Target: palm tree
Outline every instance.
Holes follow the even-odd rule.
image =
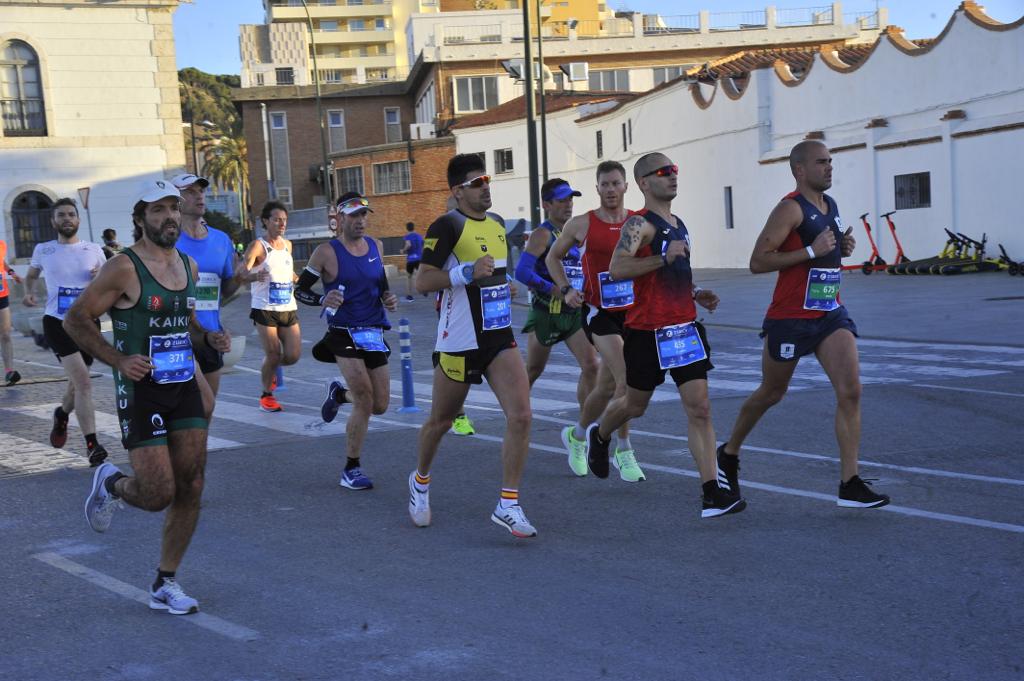
[[[229,134],[205,140],[201,144],[201,149],[204,159],[204,173],[212,185],[224,187],[225,189],[238,192],[243,231],[249,230],[249,219],[245,208],[248,204],[249,191],[247,149],[246,138],[240,133]]]

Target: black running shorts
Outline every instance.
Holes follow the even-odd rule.
[[[714,368],[711,359],[711,347],[708,341],[705,328],[700,322],[694,323],[706,352],[707,358],[686,366],[670,369],[662,369],[660,365],[655,331],[626,329],[623,352],[625,361],[627,386],[642,391],[652,391],[664,382],[666,371],[670,373],[677,386],[692,380],[707,380],[708,371]]]
[[[206,429],[208,425],[201,395],[196,379],[192,378],[187,382],[161,385],[154,383],[149,376],[138,382],[127,382],[116,392],[118,418],[122,436],[122,442],[126,450],[152,446],[166,446],[169,432],[192,429]]]
[[[206,375],[217,372],[222,369],[224,365],[222,353],[213,348],[209,347],[204,343],[201,346],[193,348],[193,354],[203,374]]]
[[[434,352],[432,358],[433,366],[441,368],[446,377],[456,382],[462,383],[481,384],[488,367],[502,351],[519,347],[514,339],[491,347],[450,353],[446,352]]]
[[[252,308],[249,318],[253,320],[254,325],[260,325],[268,327],[289,327],[298,323],[298,320],[296,311],[271,311]]]
[[[774,361],[783,362],[795,361],[805,355],[815,352],[819,344],[827,337],[838,330],[846,329],[858,336],[856,325],[848,315],[844,305],[816,319],[765,319],[760,337],[765,339],[769,355]]]
[[[80,352],[87,366],[91,366],[94,360],[92,356],[81,350],[75,342],[64,329],[62,320],[46,314],[43,318],[43,325],[44,335],[49,346],[54,352],[58,360]],[[100,327],[98,320],[95,326]]]
[[[343,328],[330,328],[325,335],[313,348],[312,353],[314,358],[322,362],[335,364],[338,357],[362,359],[367,369],[372,370],[388,364],[388,359],[391,353],[389,345],[385,340],[384,344],[389,349],[385,352],[361,350],[357,347],[349,331]]]
[[[612,335],[625,336],[625,311],[611,311],[598,307],[593,307],[583,303],[582,310],[583,328],[589,341],[593,344],[593,336],[601,336]]]

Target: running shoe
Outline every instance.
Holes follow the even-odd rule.
[[[426,527],[430,525],[431,521],[431,512],[429,502],[429,490],[422,492],[416,489],[415,482],[416,470],[409,474],[408,484],[410,496],[409,507],[409,512],[412,520],[417,527]]]
[[[462,436],[470,436],[475,434],[475,430],[471,421],[464,413],[456,417],[452,423],[451,430],[454,434]]]
[[[67,413],[61,416],[60,406],[53,411],[53,425],[49,437],[51,446],[55,448],[60,448],[65,445],[67,438],[68,417]]]
[[[122,505],[119,499],[106,491],[105,481],[112,476],[121,472],[117,467],[108,463],[103,463],[95,470],[91,491],[85,503],[85,513],[87,520],[94,531],[104,533],[110,526],[113,514]]]
[[[98,466],[105,461],[108,456],[108,453],[103,446],[98,443],[96,445],[88,449],[88,459],[91,467],[95,467]]]
[[[701,518],[711,518],[743,511],[746,507],[746,501],[739,496],[719,487],[716,482],[713,492],[711,494],[705,493],[702,499],[702,507]]]
[[[414,300],[413,296],[409,295],[408,294],[405,298],[406,301],[409,302],[414,302]]]
[[[738,475],[739,467],[739,457],[726,454],[725,449],[725,442],[716,449],[717,461],[717,472],[718,482],[721,487],[737,495],[741,495]]]
[[[855,475],[849,481],[840,484],[837,501],[837,506],[852,508],[876,508],[890,504],[890,496],[875,493],[866,481]]]
[[[164,578],[161,587],[155,591],[150,591],[151,599],[148,607],[155,610],[167,610],[170,614],[179,615],[186,615],[200,612],[197,600],[186,595],[175,579]]]
[[[568,464],[574,475],[581,477],[586,476],[588,471],[586,450],[587,448],[586,441],[577,440],[573,435],[574,426],[568,426],[561,431],[562,441],[568,452]]]
[[[609,449],[610,441],[601,441],[598,434],[598,424],[594,423],[589,426],[586,433],[587,453],[587,460],[590,471],[596,476],[603,479],[608,477],[609,473]]]
[[[635,453],[633,449],[625,450],[621,450],[616,449],[613,460],[613,464],[618,471],[622,480],[628,482],[633,483],[643,481],[646,479],[642,470],[635,459]]]
[[[374,488],[371,480],[363,473],[359,467],[354,468],[343,471],[339,484],[343,487],[355,490],[366,490]]]
[[[514,536],[520,538],[536,537],[538,531],[529,523],[521,506],[517,504],[504,509],[499,505],[495,509],[491,517],[492,522],[504,527]]]
[[[265,412],[270,412],[270,413],[283,411],[283,407],[281,406],[273,395],[261,397],[259,403],[260,409]]]
[[[345,391],[345,388],[339,380],[335,379],[329,383],[327,390],[327,395],[321,407],[321,415],[324,422],[331,422],[335,419],[341,403],[336,400],[335,395],[337,390]]]
[[[5,382],[6,386],[13,386],[21,380],[21,376],[19,372],[15,370],[12,370],[5,373]]]

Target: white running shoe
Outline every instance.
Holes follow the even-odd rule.
[[[491,518],[494,523],[504,527],[514,536],[520,538],[536,537],[538,531],[529,523],[521,506],[517,504],[502,510],[499,503],[492,514]]]
[[[417,527],[426,527],[430,525],[431,521],[431,512],[429,502],[429,491],[421,492],[416,489],[415,482],[416,470],[409,474],[409,491],[410,495],[409,506],[409,512],[412,520]]]
[[[117,467],[109,463],[103,463],[95,470],[91,491],[85,502],[85,516],[92,529],[97,532],[105,532],[110,526],[113,514],[116,510],[122,507],[121,501],[107,492],[105,484],[106,480],[113,475],[121,473]]]
[[[176,580],[165,578],[161,587],[156,591],[150,591],[151,599],[148,607],[157,610],[166,610],[175,615],[184,615],[197,613],[199,609],[197,600],[185,594]]]

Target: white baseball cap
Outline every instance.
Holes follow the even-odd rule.
[[[173,196],[180,199],[181,196],[178,190],[171,182],[162,180],[147,180],[139,185],[133,205],[141,201],[148,203],[154,202],[164,198]]]
[[[174,176],[170,181],[177,189],[181,190],[197,183],[204,189],[210,185],[209,181],[205,178],[189,173],[185,173]]]

